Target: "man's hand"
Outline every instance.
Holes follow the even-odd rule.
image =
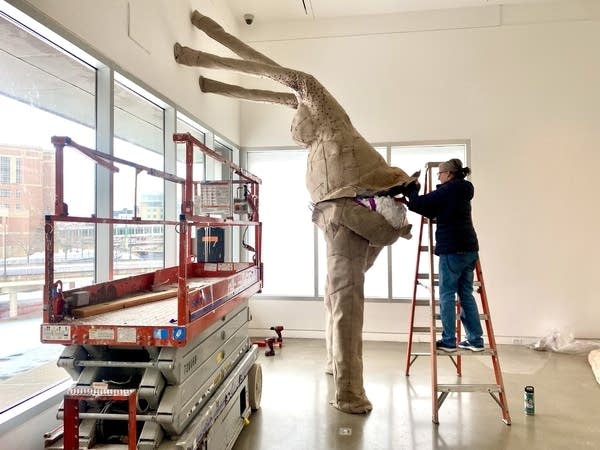
[[[414,180],[414,181],[407,185],[405,188],[406,189],[405,194],[406,198],[416,194],[420,191],[421,186],[418,180]]]

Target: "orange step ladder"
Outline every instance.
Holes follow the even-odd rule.
[[[441,332],[439,308],[439,303],[436,299],[436,288],[439,284],[434,263],[434,221],[422,216],[420,225],[414,284],[409,327],[405,375],[409,376],[411,366],[419,356],[436,356],[430,358],[432,391],[432,421],[438,425],[438,411],[448,395],[453,392],[487,392],[500,407],[504,423],[510,425],[511,421],[507,401],[487,297],[481,264],[478,259],[475,268],[475,290],[479,295],[481,305],[480,312],[480,320],[484,321],[488,347],[479,352],[459,348],[451,354],[436,349],[436,333]],[[438,384],[438,374],[437,359],[438,355],[449,356],[456,369],[458,377],[462,376],[461,356],[479,356],[486,355],[491,357],[494,371],[495,384]],[[430,352],[413,352],[413,341],[415,333],[425,333],[430,335]],[[433,187],[432,170],[439,167],[440,162],[428,162],[425,167],[424,193],[430,193]],[[429,306],[429,324],[422,326],[415,326],[415,318],[417,307]],[[460,341],[461,330],[460,313],[460,300],[457,300],[457,342]],[[417,291],[419,286],[425,287],[429,293],[429,299],[417,299]],[[426,261],[421,260],[421,255],[426,255]],[[423,265],[424,271],[419,270]]]

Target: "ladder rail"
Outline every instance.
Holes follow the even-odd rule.
[[[433,225],[431,219],[428,222],[428,246],[429,250],[428,255],[429,271],[430,313],[430,364],[431,368],[432,406],[433,415],[432,419],[434,423],[438,423],[438,413],[439,405],[443,402],[443,398],[438,404],[437,391],[437,359],[436,355],[437,351],[436,344],[437,340],[436,335],[436,327],[437,323],[436,314],[436,307],[434,277],[434,270],[433,272],[434,261]],[[426,174],[426,182],[429,172],[429,170]],[[431,184],[430,178],[428,183]]]
[[[430,220],[422,216],[420,222],[415,273],[411,306],[406,360],[405,371],[405,375],[409,376],[410,372],[410,368],[418,356],[426,356],[432,353],[413,352],[413,341],[416,307],[422,302],[427,302],[427,304],[435,304],[435,296],[431,296],[431,291],[434,289],[435,283],[428,275],[429,286],[426,286],[419,281],[426,278],[420,274],[421,252],[426,250],[431,256],[433,252],[433,239],[432,234],[433,228]],[[426,287],[430,292],[430,298],[427,300],[417,300],[417,291],[419,285]],[[425,175],[424,186],[428,185],[431,190],[431,175],[429,170],[427,170],[428,166],[434,164],[440,163],[427,163],[425,169]],[[427,245],[423,245],[425,223],[428,227],[429,238]],[[428,263],[432,265],[432,260]],[[431,326],[427,327],[431,330]]]
[[[409,329],[405,370],[405,375],[409,376],[410,368],[419,355],[413,355],[412,349],[413,347],[413,331],[414,327],[417,293],[419,281],[420,251],[417,251],[417,257],[415,271],[415,277],[413,287],[413,292],[411,306]],[[419,247],[422,240],[424,224],[423,219],[421,221],[419,232]]]
[[[428,249],[429,284],[430,300],[430,347],[431,351],[430,364],[431,368],[432,406],[433,415],[432,419],[434,423],[438,423],[438,411],[443,399],[438,404],[437,391],[438,384],[437,365],[437,352],[436,341],[437,343],[436,328],[437,323],[436,316],[436,302],[435,287],[434,264],[434,236],[433,219],[427,219],[428,235],[427,245]],[[430,193],[433,187],[431,167],[427,166],[425,174],[425,191]]]
[[[506,424],[510,424],[511,421],[506,394],[504,387],[504,383],[497,350],[497,346],[491,318],[491,314],[487,297],[485,286],[483,279],[483,272],[480,259],[478,259],[475,266],[476,280],[480,283],[479,290],[482,306],[482,312],[487,318],[483,321],[485,322],[487,335],[490,347],[495,350],[492,356],[492,361],[496,383],[502,388],[500,392],[498,392],[498,400],[496,397],[492,396],[500,406],[502,411],[503,419]]]

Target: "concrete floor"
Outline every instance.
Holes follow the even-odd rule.
[[[332,395],[332,377],[324,373],[324,340],[285,339],[283,349],[276,349],[275,357],[259,356],[263,372],[262,407],[251,415],[250,423],[242,432],[232,450],[290,450],[415,449],[600,449],[600,389],[585,355],[572,355],[535,351],[523,346],[500,346],[499,352],[512,422],[510,427],[503,423],[499,407],[487,393],[454,393],[449,395],[439,410],[439,426],[431,422],[431,397],[429,357],[421,357],[412,365],[409,378],[404,374],[406,343],[364,342],[365,389],[375,409],[368,415],[351,415],[340,412],[327,404]],[[463,383],[493,383],[493,374],[490,356],[463,356]],[[457,382],[454,366],[446,356],[438,358],[439,382]],[[523,411],[523,391],[526,384],[535,386],[535,416],[526,416]]]

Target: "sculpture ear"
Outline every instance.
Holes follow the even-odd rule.
[[[418,174],[416,178],[412,179],[416,174],[411,177],[409,182],[394,186],[386,190],[378,192],[376,195],[379,196],[387,196],[394,197],[401,194],[406,195],[412,194],[414,192],[419,192],[420,188],[420,184],[418,180]]]
[[[309,110],[306,105],[300,104],[294,117],[291,126],[291,132],[293,140],[299,145],[308,147],[316,139],[315,128]]]

